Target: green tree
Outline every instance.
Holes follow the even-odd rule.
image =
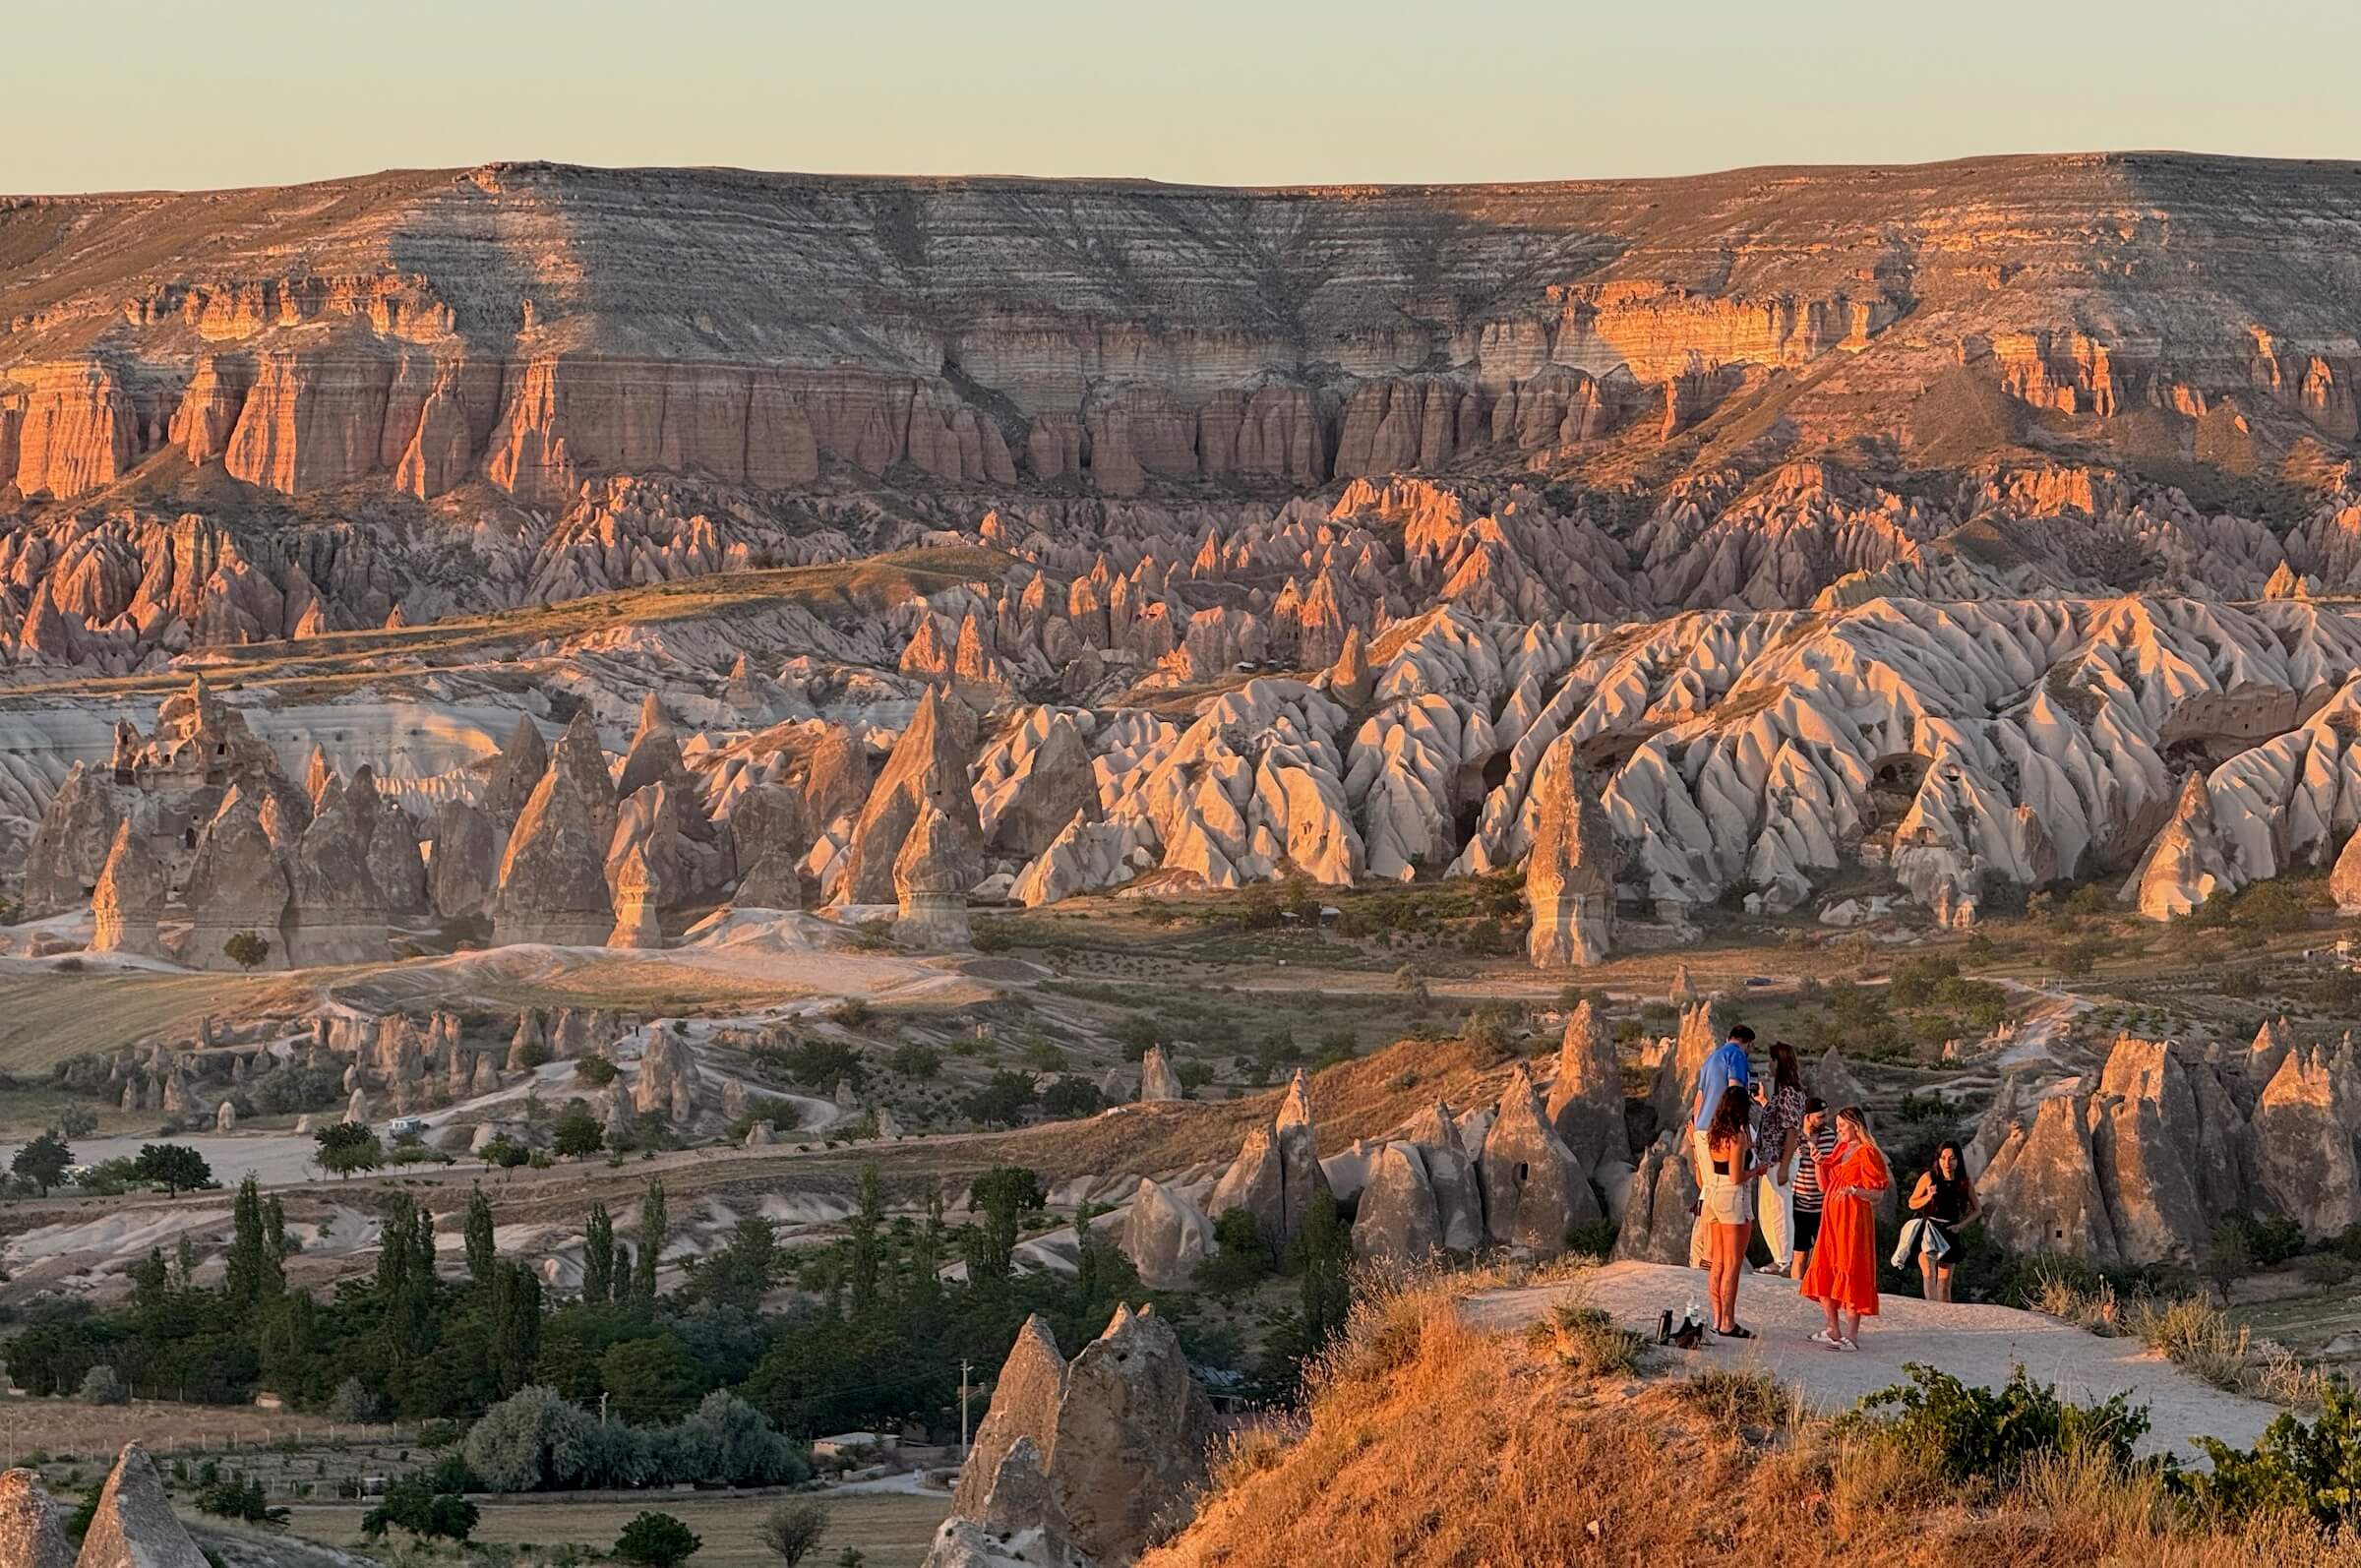
[[[981,1124],[1007,1126],[1016,1124],[1036,1099],[1033,1078],[1025,1072],[1003,1069],[994,1073],[986,1085],[969,1096],[965,1108],[969,1118]]]
[[[497,1260],[493,1210],[479,1185],[471,1188],[463,1229],[464,1253],[470,1278],[479,1286],[492,1284]]]
[[[552,1127],[552,1148],[559,1157],[577,1158],[598,1152],[604,1147],[604,1133],[602,1123],[580,1104],[575,1102],[559,1117]]]
[[[531,1150],[503,1132],[487,1142],[479,1154],[488,1166],[503,1170],[513,1170],[528,1164],[531,1158]]]
[[[134,1164],[134,1175],[139,1179],[162,1186],[169,1197],[183,1190],[197,1190],[215,1186],[209,1163],[187,1145],[167,1144],[143,1144]]]
[[[968,1232],[967,1256],[971,1280],[1006,1279],[1011,1272],[1013,1251],[1023,1214],[1040,1208],[1046,1199],[1035,1172],[1020,1167],[999,1167],[988,1171],[971,1185],[968,1212],[983,1214],[983,1224]]]
[[[607,1353],[597,1358],[597,1378],[614,1400],[614,1417],[635,1424],[649,1424],[653,1421],[677,1421],[694,1408],[706,1391],[706,1371],[674,1334],[653,1334],[645,1339],[631,1339],[607,1347]]]
[[[492,1333],[490,1347],[492,1366],[499,1389],[504,1396],[515,1393],[527,1384],[538,1351],[543,1299],[539,1277],[529,1266],[521,1263],[495,1261],[490,1269]]]
[[[45,1197],[49,1189],[60,1182],[73,1161],[72,1150],[56,1132],[44,1130],[21,1147],[11,1163],[11,1170],[15,1176],[36,1185],[41,1196]]]
[[[271,941],[252,930],[233,933],[223,943],[223,954],[249,973],[268,959],[272,949]]]
[[[702,1540],[674,1516],[658,1512],[641,1512],[625,1527],[616,1543],[613,1554],[621,1560],[644,1568],[674,1568],[699,1549]]]
[[[364,1123],[340,1120],[319,1128],[315,1133],[316,1149],[313,1162],[325,1172],[348,1178],[354,1173],[378,1169],[383,1164],[384,1150],[378,1136]]]
[[[694,1281],[696,1295],[716,1304],[733,1307],[752,1316],[759,1311],[762,1299],[781,1267],[774,1222],[754,1214],[738,1220],[727,1244],[696,1268]]]
[[[233,1207],[233,1234],[225,1261],[223,1295],[234,1307],[252,1308],[276,1298],[284,1289],[283,1260],[269,1232],[266,1210],[255,1176],[248,1174],[241,1182]],[[279,1241],[284,1240],[282,1214]]]
[[[638,1246],[633,1293],[642,1300],[654,1301],[657,1290],[657,1271],[668,1229],[665,1193],[661,1180],[650,1180],[644,1191],[640,1218]]]
[[[435,1491],[431,1473],[419,1472],[403,1478],[388,1488],[379,1504],[364,1515],[360,1527],[371,1540],[381,1539],[390,1527],[398,1527],[423,1539],[440,1538],[464,1543],[480,1521],[479,1509],[461,1494]]]
[[[880,1176],[874,1162],[862,1167],[857,1210],[848,1222],[849,1243],[848,1268],[851,1309],[856,1316],[866,1316],[877,1304],[882,1256],[881,1232],[883,1213]]]
[[[1351,1236],[1332,1202],[1316,1196],[1310,1206],[1300,1240],[1302,1255],[1302,1299],[1307,1349],[1315,1353],[1342,1331],[1352,1303],[1350,1271],[1352,1260]]]
[[[616,1284],[616,1256],[612,1221],[603,1203],[594,1203],[585,1226],[582,1297],[587,1304],[605,1304],[614,1297]]]

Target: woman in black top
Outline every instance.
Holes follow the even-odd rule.
[[[1954,1262],[1957,1256],[1958,1231],[1980,1213],[1980,1206],[1965,1167],[1964,1154],[1958,1142],[1948,1141],[1940,1146],[1934,1165],[1919,1176],[1908,1203],[1912,1217],[1926,1220],[1952,1248],[1939,1260],[1929,1248],[1920,1248],[1918,1257],[1926,1300],[1948,1302],[1953,1299]]]

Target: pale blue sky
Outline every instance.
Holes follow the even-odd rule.
[[[1197,0],[1193,4],[1015,0],[996,3],[551,0],[8,0],[0,26],[0,192],[278,183],[398,166],[467,165],[500,157],[841,171],[1130,175],[1226,183],[1528,179],[1675,173],[1767,162],[1911,161],[1994,151],[2165,147],[2286,156],[2361,157],[2361,97],[2343,86],[2361,46],[2361,6],[2286,0],[1926,4],[1921,0],[1716,0],[1600,5],[1519,0]]]

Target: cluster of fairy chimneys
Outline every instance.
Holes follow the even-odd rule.
[[[2013,1250],[2068,1253],[2110,1264],[2198,1263],[2207,1257],[2217,1223],[2229,1216],[2266,1213],[2291,1218],[2314,1240],[2335,1236],[2361,1221],[2361,1068],[2350,1034],[2333,1044],[2299,1044],[2283,1020],[2267,1021],[2244,1049],[2119,1036],[2096,1076],[2072,1077],[2037,1088],[2020,1075],[2007,1078],[1966,1152],[1994,1237]]]
[[[1011,1563],[1066,1568],[1085,1563],[1111,1568],[1136,1559],[1203,1485],[1214,1429],[1212,1412],[1172,1328],[1148,1305],[1136,1312],[1120,1306],[1106,1330],[1067,1362],[1042,1317],[1029,1317],[1002,1366],[951,1500],[951,1509],[927,1560],[928,1568],[993,1568]]]
[[[1620,1058],[1613,1039],[1588,1000],[1570,1013],[1546,1077],[1516,1061],[1495,1102],[1464,1113],[1439,1100],[1388,1136],[1360,1142],[1322,1162],[1317,1153],[1308,1079],[1299,1071],[1268,1121],[1254,1124],[1201,1205],[1178,1183],[1141,1177],[1121,1225],[1121,1246],[1150,1288],[1183,1289],[1215,1247],[1213,1220],[1233,1208],[1252,1214],[1269,1241],[1281,1247],[1297,1238],[1314,1205],[1358,1196],[1351,1239],[1358,1259],[1368,1266],[1398,1268],[1495,1249],[1533,1260],[1565,1252],[1572,1234],[1603,1222],[1615,1229],[1617,1256],[1681,1262],[1690,1250],[1695,1173],[1679,1131],[1687,1126],[1686,1101],[1703,1059],[1726,1035],[1719,1009],[1689,992],[1678,1031],[1659,1060],[1648,1103],[1659,1136],[1635,1157]],[[1809,1088],[1835,1104],[1859,1104],[1865,1093],[1833,1049],[1808,1073]],[[1161,1051],[1151,1051],[1142,1062],[1142,1102],[1180,1098]]]
[[[55,1508],[35,1471],[15,1468],[0,1475],[0,1568],[208,1568],[208,1560],[174,1513],[154,1465],[140,1443],[125,1445],[106,1479],[78,1554],[58,1525]]]

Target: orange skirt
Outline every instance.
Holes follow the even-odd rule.
[[[1872,1204],[1863,1198],[1830,1198],[1826,1204],[1822,1227],[1800,1287],[1802,1297],[1866,1316],[1877,1316],[1879,1307],[1875,1214]]]

